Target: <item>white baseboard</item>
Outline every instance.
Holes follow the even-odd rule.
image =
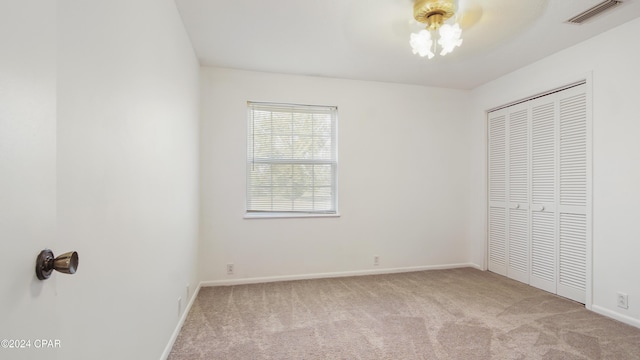
[[[428,270],[451,269],[456,268],[471,267],[482,270],[477,264],[469,263],[461,263],[457,264],[452,264],[394,268],[385,268],[366,270],[349,271],[341,272],[318,273],[293,275],[245,278],[222,280],[203,281],[199,284],[204,287],[217,286],[226,286],[248,284],[272,282],[315,279],[353,276],[374,275],[395,273],[421,271]]]
[[[168,357],[178,336],[192,306],[196,299],[200,289],[202,287],[202,283],[200,283],[192,295],[179,320],[174,331],[171,336],[168,343],[165,348],[161,356],[160,360],[166,360]]]
[[[591,308],[592,311],[599,314],[619,321],[637,328],[640,328],[640,320],[620,313],[597,305],[592,305]]]

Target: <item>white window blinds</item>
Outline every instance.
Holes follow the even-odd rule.
[[[336,133],[337,107],[260,103],[248,102],[247,194],[247,213],[285,213],[336,214],[337,150]]]

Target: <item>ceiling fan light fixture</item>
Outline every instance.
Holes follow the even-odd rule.
[[[454,16],[456,10],[455,5],[453,0],[416,0],[414,4],[414,17],[416,21],[426,24],[426,28],[417,33],[412,33],[410,37],[410,44],[414,54],[418,54],[423,57],[427,55],[430,60],[434,55],[436,42],[441,48],[440,55],[443,56],[449,53],[462,44],[461,31],[459,24],[455,23],[452,25],[445,22]],[[435,40],[436,36],[432,35],[432,33],[438,32],[439,38]]]

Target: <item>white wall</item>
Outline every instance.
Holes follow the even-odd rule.
[[[0,264],[0,339],[15,339],[30,340],[54,337],[58,333],[59,323],[56,314],[56,278],[44,283],[38,280],[34,272],[36,256],[43,248],[55,246],[56,212],[56,97],[56,40],[55,3],[36,0],[0,2],[0,250],[2,260]],[[55,350],[35,349],[35,344],[31,343],[32,348],[14,349],[0,348],[0,359],[33,359],[39,357],[55,356]]]
[[[212,68],[201,68],[201,190],[202,202],[200,263],[202,279],[212,283],[237,282],[243,279],[304,277],[318,274],[377,271],[399,268],[438,266],[468,263],[466,223],[468,212],[468,128],[465,104],[469,98],[469,92],[404,85],[262,73]],[[244,219],[246,162],[246,101],[265,101],[339,106],[339,218],[269,219]],[[235,263],[235,275],[227,276],[224,268],[227,263]],[[373,255],[380,255],[381,266],[373,269]]]
[[[640,229],[637,225],[640,214],[640,207],[636,206],[640,199],[640,152],[638,109],[640,70],[640,49],[637,45],[636,35],[640,32],[640,18],[551,56],[473,90],[473,114],[470,125],[473,133],[471,157],[472,170],[471,183],[473,197],[471,218],[473,262],[480,263],[484,260],[485,237],[486,178],[485,110],[496,106],[550,89],[592,73],[593,79],[593,283],[593,309],[640,327],[640,285],[638,281],[640,245]],[[629,310],[624,310],[616,307],[616,294],[619,290],[629,295]]]
[[[26,0],[0,3],[0,206],[0,272],[0,339],[60,339],[62,348],[21,350],[0,348],[0,358],[105,359],[159,359],[179,321],[178,296],[187,304],[186,284],[190,282],[192,295],[197,285],[198,187],[199,66],[172,0],[59,1],[58,3]],[[35,280],[34,265],[37,253],[48,246],[57,254],[73,249],[80,253],[80,265],[76,275],[53,274],[48,281]]]

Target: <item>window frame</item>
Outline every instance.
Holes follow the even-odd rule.
[[[285,103],[265,102],[247,101],[246,161],[245,168],[246,175],[245,192],[245,203],[244,218],[248,219],[267,218],[295,218],[324,217],[339,217],[338,206],[338,106],[312,105]],[[268,164],[303,164],[307,165],[314,164],[330,164],[332,168],[331,187],[331,202],[333,206],[331,210],[313,211],[298,210],[284,211],[276,211],[254,210],[250,209],[251,187],[251,174],[250,167],[257,163]],[[331,124],[332,160],[288,159],[262,159],[258,162],[256,162],[255,154],[249,152],[254,148],[253,141],[255,134],[251,132],[254,130],[253,113],[256,110],[261,110],[273,112],[279,108],[295,114],[297,108],[300,112],[316,114],[329,112],[331,116]]]

